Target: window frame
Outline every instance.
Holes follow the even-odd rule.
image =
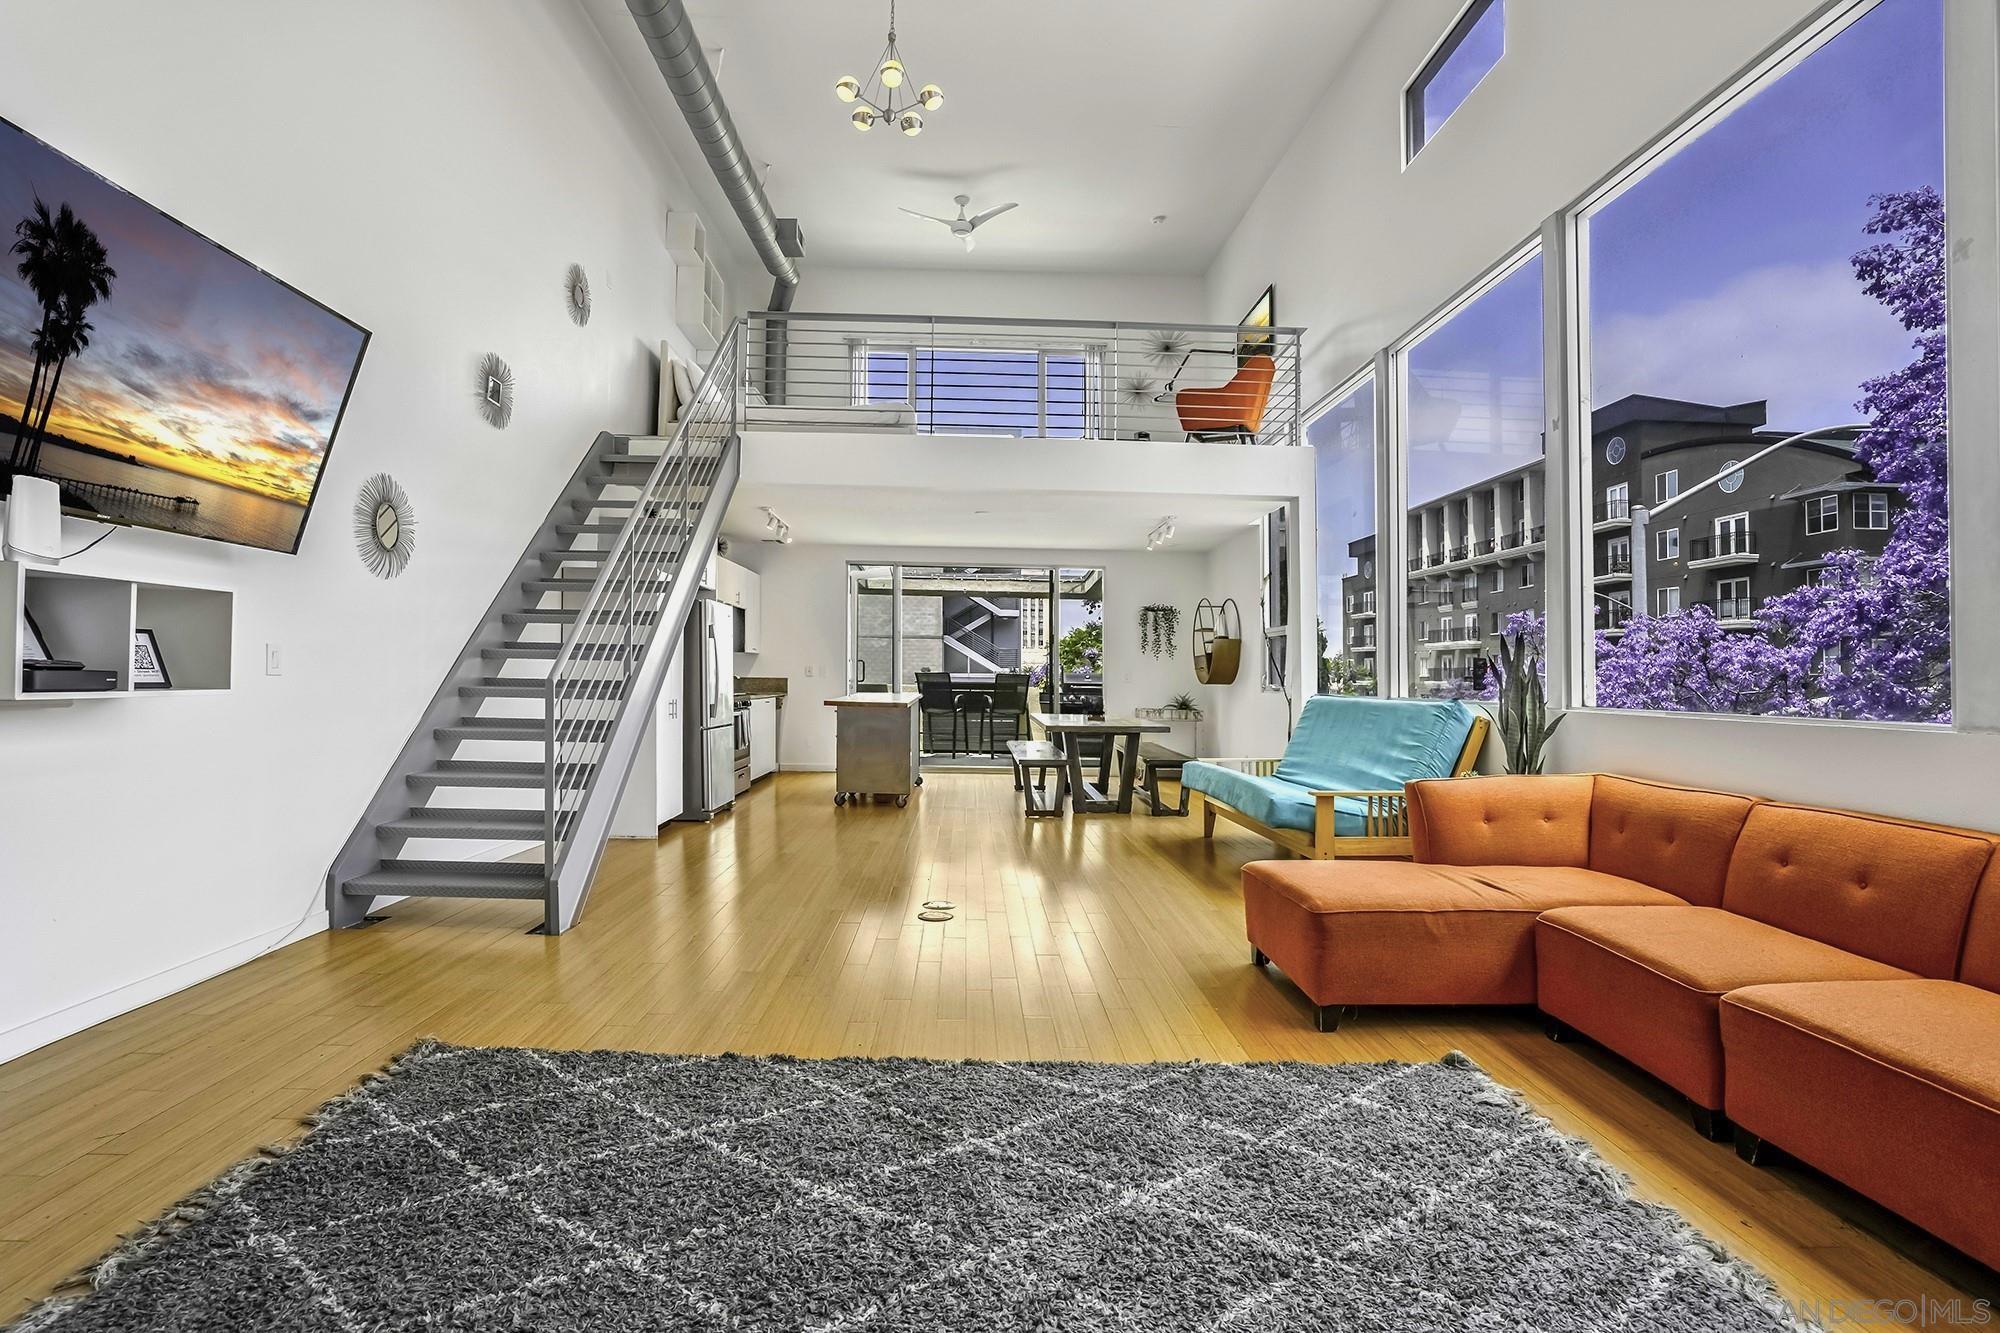
[[[1675,467],[1661,470],[1652,474],[1652,507],[1657,507],[1678,497],[1680,493],[1680,470]]]
[[[1542,222],[1540,228],[1353,371],[1335,398],[1372,373],[1376,389],[1376,541],[1378,606],[1399,609],[1420,579],[1407,568],[1410,555],[1423,555],[1408,527],[1407,384],[1400,358],[1434,327],[1536,253],[1543,257],[1543,347],[1546,483],[1541,516],[1547,525],[1546,572],[1524,561],[1517,586],[1546,588],[1549,708],[1595,711],[1593,599],[1589,569],[1595,440],[1591,431],[1588,224],[1594,214],[1840,34],[1883,0],[1828,0],[1774,38]],[[1950,321],[1947,349],[1952,564],[1959,570],[2000,567],[2000,525],[1985,525],[1973,499],[2000,492],[2000,453],[1960,445],[2000,434],[2000,381],[1987,373],[2000,352],[2000,83],[1991,53],[2000,46],[2000,15],[1990,6],[1944,4],[1944,99],[1945,177],[1953,184],[1945,265]],[[1945,725],[1745,714],[1613,710],[1621,727],[1670,726],[1694,717],[1740,727],[1910,731],[1923,735],[2000,729],[2000,677],[1954,672],[1951,722]],[[1959,578],[1950,583],[1952,655],[1957,663],[2000,658],[2000,614],[1992,614],[1994,595]],[[1430,638],[1429,621],[1384,611],[1378,621],[1376,691],[1386,695],[1413,695],[1423,683],[1411,641]],[[1648,600],[1659,598],[1676,584],[1655,583]]]
[[[1403,87],[1401,98],[1401,163],[1405,170],[1437,135],[1423,136],[1424,117],[1420,103],[1424,90],[1465,42],[1474,27],[1497,5],[1501,10],[1502,43],[1500,56],[1481,73],[1458,104],[1438,123],[1440,132],[1506,56],[1506,0],[1466,0],[1457,14],[1426,54]]]
[[[1852,528],[1857,531],[1888,531],[1891,527],[1890,496],[1884,491],[1855,492]],[[1878,504],[1880,522],[1873,521],[1877,516]]]
[[[1680,557],[1680,528],[1676,525],[1656,531],[1655,559],[1661,562],[1677,561]]]
[[[1803,501],[1805,516],[1805,533],[1811,537],[1841,531],[1841,517],[1838,493],[1829,493],[1824,495],[1810,496]]]

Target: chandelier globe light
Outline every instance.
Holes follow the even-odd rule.
[[[833,84],[834,95],[840,102],[856,104],[849,120],[858,132],[866,132],[883,120],[909,137],[917,137],[925,128],[925,113],[938,111],[945,97],[937,83],[925,83],[912,94],[908,91],[909,76],[897,46],[895,0],[891,0],[887,43],[869,80],[865,83],[853,75],[844,75]]]

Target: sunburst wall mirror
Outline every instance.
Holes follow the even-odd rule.
[[[511,367],[496,353],[487,353],[480,362],[478,397],[480,411],[485,420],[496,429],[505,429],[510,422],[514,404],[515,381]]]
[[[408,495],[396,480],[384,472],[366,479],[357,494],[353,515],[353,527],[359,557],[372,574],[384,579],[396,577],[407,567],[413,555],[416,520]]]
[[[580,264],[571,264],[568,269],[565,278],[566,303],[569,315],[573,322],[580,327],[588,324],[592,310],[590,284],[586,272]]]

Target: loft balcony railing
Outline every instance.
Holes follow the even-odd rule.
[[[1302,444],[1299,328],[1252,329],[1223,325],[1003,319],[766,311],[749,314],[742,369],[744,430],[848,431],[1055,438],[1229,442],[1280,445]]]
[[[1594,522],[1603,523],[1629,520],[1631,509],[1629,498],[1598,502],[1594,508]]]
[[[1627,575],[1632,572],[1633,564],[1630,552],[1608,554],[1600,560],[1596,570],[1599,575]]]

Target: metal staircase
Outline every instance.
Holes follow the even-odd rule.
[[[543,932],[559,934],[578,919],[636,750],[647,727],[740,471],[739,396],[743,334],[740,321],[719,346],[700,389],[670,439],[599,435],[505,581],[327,874],[327,905],[334,928],[361,924],[378,898],[394,896],[509,899],[544,903]],[[539,842],[540,860],[489,859]]]

